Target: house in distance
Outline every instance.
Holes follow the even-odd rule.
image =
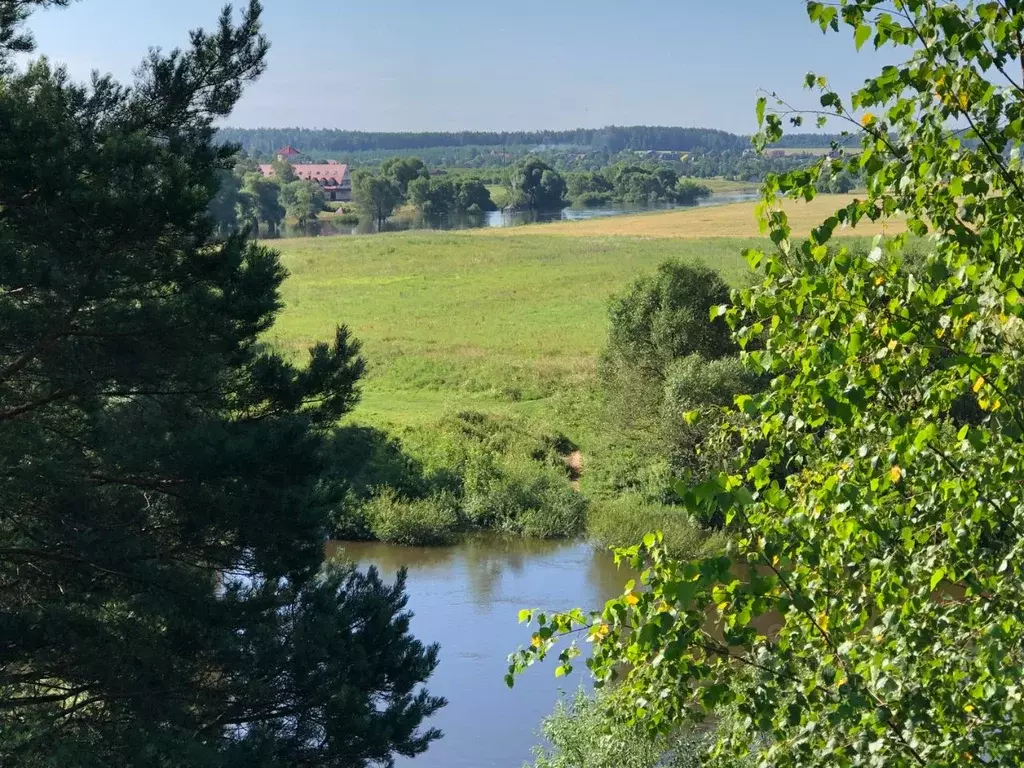
[[[298,179],[319,183],[326,200],[347,202],[351,200],[352,193],[350,172],[347,165],[332,160],[325,163],[312,163],[302,162],[300,151],[289,145],[278,151],[276,155],[278,161],[290,163]],[[261,164],[259,169],[266,178],[276,175],[272,164]]]

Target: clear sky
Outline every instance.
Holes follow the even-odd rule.
[[[745,133],[754,130],[754,104],[759,87],[775,91],[808,104],[801,83],[808,69],[825,74],[845,93],[879,69],[881,58],[872,52],[855,53],[849,34],[825,36],[807,20],[803,0],[525,0],[500,3],[463,0],[265,0],[264,30],[272,42],[268,73],[247,92],[228,123],[244,127],[321,127],[357,130],[505,130],[647,124],[712,127]],[[186,43],[188,28],[214,25],[221,0],[83,0],[69,8],[38,12],[30,21],[40,52],[66,64],[73,75],[84,79],[95,68],[127,80],[150,46],[168,48]]]

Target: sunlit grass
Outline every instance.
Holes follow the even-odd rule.
[[[369,236],[304,238],[275,241],[290,275],[283,287],[284,309],[267,340],[298,360],[314,342],[331,338],[336,325],[345,323],[362,342],[369,369],[356,419],[369,423],[398,427],[426,425],[451,411],[468,409],[525,416],[557,429],[579,419],[569,414],[578,393],[588,390],[594,381],[597,358],[607,336],[607,301],[636,277],[670,258],[705,262],[736,286],[750,279],[741,251],[766,240],[757,237],[693,237],[695,231],[757,234],[752,205],[737,205],[574,223],[460,232],[411,232]],[[820,221],[846,198],[825,196],[809,205],[790,207],[796,232]]]
[[[671,211],[573,221],[563,221],[495,231],[497,235],[510,237],[543,236],[664,238],[694,240],[725,238],[756,238],[760,236],[756,213],[756,201],[726,205],[688,208]],[[854,199],[854,195],[820,195],[809,203],[786,200],[784,205],[794,237],[805,236],[836,210]],[[854,229],[847,228],[836,230],[836,236],[871,236],[877,234],[895,234],[906,229],[902,220],[893,219],[880,222],[863,221]],[[494,236],[494,233],[477,231],[477,236]]]
[[[510,404],[536,400],[590,381],[606,332],[606,308],[610,295],[670,257],[704,262],[720,270],[730,282],[739,283],[747,272],[740,252],[751,242],[722,240],[699,242],[613,238],[470,236],[462,233],[417,232],[373,236],[293,239],[278,242],[290,275],[283,288],[284,309],[268,340],[288,353],[297,355],[318,340],[329,339],[336,324],[346,323],[363,343],[371,371],[365,387],[367,407],[391,411],[384,403],[386,391],[408,402],[413,419],[421,397],[429,410],[437,410],[437,403],[466,400]]]

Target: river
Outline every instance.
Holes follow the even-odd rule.
[[[605,601],[621,593],[629,575],[617,569],[609,553],[582,542],[544,542],[482,537],[452,547],[434,548],[401,547],[373,542],[336,542],[331,546],[364,568],[373,564],[389,579],[403,566],[408,569],[409,610],[413,612],[411,630],[420,641],[440,643],[440,665],[427,685],[432,693],[446,697],[450,703],[429,721],[446,735],[416,760],[400,759],[399,764],[414,768],[518,768],[531,759],[531,747],[539,742],[537,733],[541,719],[552,711],[561,691],[571,695],[586,679],[586,667],[581,658],[573,675],[556,680],[552,663],[530,669],[510,691],[503,682],[508,654],[529,640],[529,630],[518,623],[518,610],[529,607],[551,611],[576,607],[601,608]]]
[[[658,204],[633,204],[613,203],[597,207],[581,208],[570,207],[559,211],[541,213],[530,211],[508,211],[502,210],[476,215],[449,216],[438,220],[432,220],[415,213],[404,211],[394,216],[385,223],[383,231],[404,231],[420,229],[447,230],[478,228],[500,228],[555,221],[578,221],[615,216],[670,210],[686,207],[698,207],[715,206],[754,200],[760,198],[760,193],[753,189],[716,193],[692,206],[682,206],[670,203]],[[376,231],[374,224],[366,220],[355,226],[337,224],[328,217],[314,222],[302,229],[289,225],[283,228],[282,235],[286,237],[371,234]]]

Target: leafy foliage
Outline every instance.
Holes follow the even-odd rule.
[[[364,365],[345,327],[311,349],[304,368],[290,364],[260,343],[281,307],[279,291],[285,273],[275,252],[217,226],[209,212],[234,151],[214,145],[213,123],[229,114],[245,85],[262,73],[267,45],[259,30],[260,4],[252,1],[237,26],[226,8],[215,33],[193,32],[188,50],[150,54],[130,88],[101,77],[82,87],[41,59],[19,71],[10,66],[9,52],[28,44],[15,26],[32,3],[0,3],[0,225],[0,508],[0,765],[122,768],[143,765],[269,768],[388,764],[394,754],[416,755],[441,734],[421,724],[444,703],[421,688],[437,663],[436,652],[409,636],[402,578],[393,587],[344,566],[323,566],[323,543],[336,497],[328,480],[327,451],[336,421],[354,406]]]
[[[760,390],[762,384],[742,367],[725,324],[708,317],[729,294],[727,286],[715,272],[704,267],[668,260],[652,275],[642,276],[610,303],[609,341],[600,365],[604,416],[628,448],[625,461],[604,459],[595,471],[614,494],[625,493],[623,501],[599,506],[588,528],[598,541],[619,545],[636,543],[646,530],[643,515],[650,512],[649,525],[664,523],[670,548],[677,553],[695,554],[699,549],[694,542],[706,537],[700,526],[723,527],[722,515],[692,512],[677,506],[672,511],[667,505],[679,502],[674,489],[679,476],[698,483],[714,476],[735,461],[737,442],[720,429],[735,396]]]
[[[280,187],[280,200],[283,205],[287,216],[295,218],[300,227],[315,219],[323,209],[324,203],[324,196],[320,185],[312,181],[295,180]]]
[[[587,532],[589,537],[603,546],[618,548],[634,546],[647,530],[658,530],[663,532],[665,549],[672,557],[691,558],[717,554],[725,550],[727,540],[724,534],[710,529],[683,507],[676,504],[668,504],[646,498],[642,495],[626,493],[615,498],[593,502],[587,516]]]
[[[384,223],[401,203],[403,198],[401,188],[397,182],[387,177],[374,175],[364,170],[353,173],[353,200],[366,214],[372,218],[379,228],[383,227]]]
[[[631,722],[659,730],[732,707],[740,721],[720,732],[711,757],[723,766],[748,757],[765,766],[860,766],[1017,765],[1024,750],[1024,710],[1020,690],[1024,587],[1021,574],[1022,370],[1022,178],[1020,161],[1024,6],[1017,1],[937,4],[928,0],[848,0],[839,4],[808,2],[810,17],[824,30],[851,29],[855,45],[905,49],[905,64],[886,67],[846,101],[813,72],[805,82],[820,92],[821,118],[842,121],[861,134],[861,153],[824,159],[813,168],[768,180],[763,210],[774,249],[747,254],[764,281],[741,294],[726,315],[752,366],[774,377],[765,393],[736,398],[746,452],[743,468],[684,491],[690,508],[717,508],[740,530],[731,555],[681,563],[666,556],[659,535],[622,555],[644,570],[641,591],[632,585],[600,615],[539,616],[532,648],[513,658],[513,672],[548,653],[556,637],[584,627],[595,646],[590,668],[607,684],[628,661],[623,683]],[[845,171],[863,175],[868,192],[829,218],[804,242],[794,242],[776,193],[810,199],[823,175]],[[923,260],[904,260],[907,236],[880,238],[866,255],[827,246],[836,228],[899,213],[930,246]],[[773,113],[766,97],[758,105],[762,144],[779,139],[785,119],[802,120],[785,106]]]
[[[380,175],[384,178],[393,181],[397,187],[403,200],[408,194],[410,183],[418,179],[430,179],[430,174],[423,161],[415,157],[393,157],[383,163],[380,170]]]
[[[242,219],[250,223],[255,231],[260,223],[264,224],[271,235],[275,234],[283,221],[286,211],[280,200],[280,187],[276,179],[265,177],[258,172],[246,174],[238,201]]]
[[[652,737],[647,733],[608,719],[606,696],[599,698],[589,696],[580,689],[570,701],[560,700],[554,712],[542,721],[542,733],[548,746],[536,747],[534,768],[657,768],[700,768],[701,737],[691,731],[683,731],[667,737]]]
[[[509,190],[510,207],[523,210],[546,211],[560,210],[566,206],[566,186],[563,177],[549,165],[534,156],[520,162],[509,171],[505,184]]]
[[[393,489],[384,487],[364,506],[363,511],[373,537],[380,541],[399,544],[428,546],[451,544],[455,542],[459,533],[464,529],[457,500],[450,494],[443,492],[419,499],[403,499]]]
[[[612,201],[628,203],[645,203],[676,202],[687,206],[711,195],[710,188],[689,180],[681,180],[676,169],[666,164],[651,164],[621,163],[600,171],[583,171],[567,174],[567,192],[575,205],[597,205]]]
[[[622,295],[613,298],[609,310],[609,338],[605,356],[609,365],[632,370],[658,383],[664,382],[669,367],[676,359],[695,354],[707,359],[714,359],[734,351],[736,347],[725,324],[708,322],[709,310],[729,301],[729,287],[715,271],[707,267],[678,261],[667,261],[659,266],[655,273],[638,278]]]
[[[447,176],[437,176],[429,178],[418,178],[409,185],[408,201],[428,217],[442,217],[451,214],[479,213],[496,210],[496,206],[492,200],[489,192],[484,184],[478,180],[458,178],[452,179]]]

